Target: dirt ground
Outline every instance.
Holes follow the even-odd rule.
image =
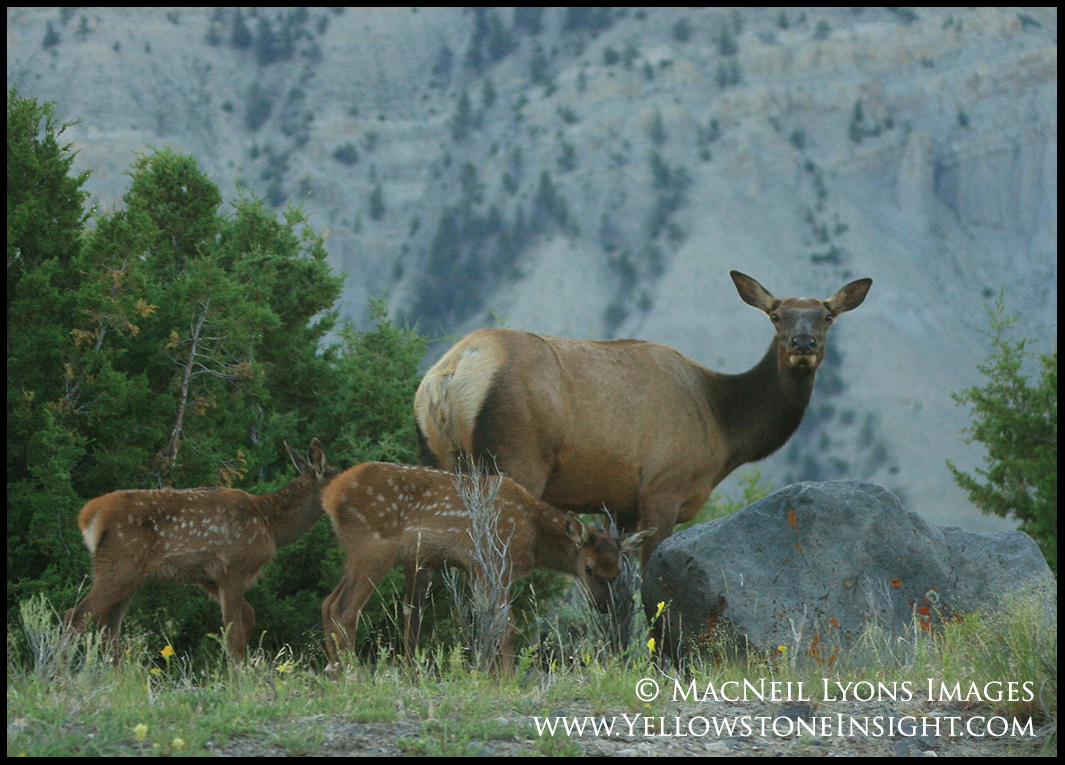
[[[627,711],[594,715],[595,720],[615,721],[610,733],[590,731],[568,737],[585,756],[829,756],[947,756],[980,757],[1036,754],[1046,745],[1049,730],[1031,726],[1032,735],[987,735],[980,711],[916,700],[908,704],[893,702],[838,702],[828,705],[712,702],[702,703],[680,702],[667,715],[648,718]],[[320,756],[402,756],[419,753],[424,741],[426,755],[440,752],[442,722],[405,716],[392,723],[351,723],[319,715],[293,721],[298,728],[315,729],[325,740],[308,754]],[[544,753],[533,718],[522,720],[502,713],[498,719],[501,727],[528,724],[527,736],[483,741],[451,742],[449,750],[477,756],[527,756]],[[217,754],[232,756],[285,756],[290,753],[270,742],[270,732],[262,738],[236,739],[214,749]],[[556,709],[550,714],[558,722],[555,737],[566,737],[563,720],[593,718],[591,709]],[[715,734],[714,719],[740,720],[732,736]],[[800,718],[807,723],[816,721],[818,735],[794,732]],[[998,720],[990,724],[996,734],[1006,725],[1026,725],[1025,721]],[[931,721],[913,731],[911,717],[918,721],[940,719],[938,736]],[[851,718],[868,727],[869,733],[847,729]],[[877,731],[869,718],[876,718],[885,731]],[[763,731],[759,717],[769,718]],[[750,730],[742,729],[744,716],[747,720]]]

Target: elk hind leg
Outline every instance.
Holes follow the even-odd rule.
[[[117,663],[121,654],[119,644],[121,623],[135,593],[143,580],[143,575],[121,569],[110,570],[103,565],[96,565],[94,583],[89,593],[78,603],[66,613],[64,620],[64,628],[68,633],[79,634],[85,629],[86,622],[93,621],[98,625]]]
[[[323,624],[326,634],[326,646],[331,666],[339,663],[339,651],[352,648],[361,611],[372,594],[378,581],[394,567],[398,561],[394,555],[386,553],[375,556],[366,556],[361,554],[348,554],[348,560],[360,560],[359,568],[349,567],[333,592],[323,603]]]
[[[512,609],[507,609],[506,635],[503,641],[497,660],[494,664],[501,675],[509,676],[513,674],[516,651],[516,624]]]
[[[406,570],[406,588],[404,602],[404,652],[407,657],[413,657],[420,637],[420,629],[421,619],[431,576],[431,571],[426,567],[415,568],[409,565]]]
[[[328,671],[339,666],[337,642],[340,636],[340,627],[333,621],[332,614],[334,605],[348,585],[348,577],[344,575],[336,587],[324,600],[322,606],[322,623],[325,636],[325,644],[328,662],[326,670]]]

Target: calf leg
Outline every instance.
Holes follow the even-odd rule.
[[[144,578],[143,574],[128,567],[111,567],[98,563],[95,567],[94,583],[89,593],[65,615],[64,626],[68,632],[79,634],[84,630],[87,621],[95,621],[107,641],[116,662],[120,659],[119,642],[121,623],[134,595]]]
[[[244,587],[243,582],[232,582],[219,588],[219,599],[222,607],[223,625],[227,632],[227,645],[230,656],[234,661],[242,661],[246,654],[247,643],[255,624],[254,610],[243,597]]]
[[[423,567],[415,569],[412,565],[406,569],[406,589],[404,601],[404,654],[409,657],[413,657],[420,637],[420,623],[431,576],[430,569]]]
[[[243,634],[246,648],[246,642],[253,634],[256,621],[254,609],[241,594],[239,616],[240,630]],[[203,588],[210,597],[222,605],[223,615],[223,628],[227,627],[228,623],[225,617],[225,608],[222,604],[222,596],[218,583],[207,580],[202,580],[196,583]],[[230,648],[230,652],[232,655],[232,636],[235,630],[230,628],[227,644]],[[243,649],[239,658],[243,657]]]
[[[361,551],[349,551],[347,558],[350,566],[352,561],[358,561],[358,568],[350,567],[333,592],[323,603],[323,624],[326,634],[326,648],[331,666],[340,666],[339,651],[352,648],[361,611],[372,594],[378,581],[400,561],[391,551],[384,551],[377,554],[365,554]]]

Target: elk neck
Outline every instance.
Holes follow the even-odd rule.
[[[256,500],[257,506],[273,532],[276,547],[281,548],[299,540],[314,524],[322,516],[321,489],[313,472],[299,478],[276,492],[259,496]]]
[[[784,368],[780,361],[775,338],[762,360],[747,372],[735,375],[712,374],[708,380],[709,396],[712,407],[726,434],[729,458],[726,465],[727,473],[740,465],[765,458],[784,445],[800,424],[811,397],[815,376],[814,370],[792,371]]]

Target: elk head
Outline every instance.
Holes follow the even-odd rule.
[[[566,518],[566,532],[577,548],[575,571],[577,577],[586,588],[593,603],[600,613],[607,613],[615,605],[610,585],[621,571],[622,555],[637,549],[657,531],[653,528],[643,530],[624,536],[618,541],[605,532],[590,528],[574,513],[568,512]]]
[[[871,279],[866,278],[850,282],[827,300],[804,298],[776,298],[754,279],[737,271],[731,271],[730,274],[742,299],[748,304],[761,310],[769,316],[776,330],[776,343],[780,368],[796,374],[813,374],[824,358],[826,332],[839,314],[856,308],[863,302],[872,283]]]

